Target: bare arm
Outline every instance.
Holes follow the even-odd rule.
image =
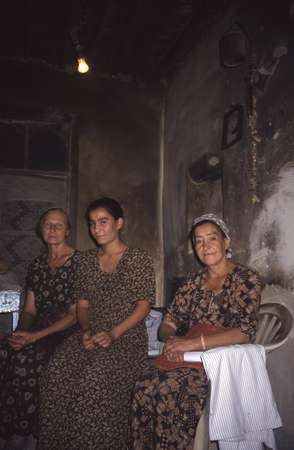
[[[16,330],[9,339],[9,344],[13,350],[19,350],[26,345],[26,341],[23,336],[18,335],[19,331],[24,332],[29,332],[35,320],[36,315],[37,311],[35,305],[35,297],[33,291],[29,290],[26,292],[26,296],[24,306],[21,312],[20,316]]]
[[[168,341],[165,346],[164,351],[165,353],[169,353],[191,351],[200,351],[216,347],[234,344],[243,344],[249,342],[249,337],[241,332],[239,329],[235,328],[226,330],[220,333],[211,334],[207,335],[202,335],[202,340],[201,337],[193,338],[173,338]]]
[[[109,332],[104,332],[96,333],[93,337],[93,342],[97,345],[104,347],[109,347],[112,343],[115,340],[121,336],[129,330],[134,327],[147,316],[150,311],[150,303],[146,300],[139,300],[136,304],[134,311],[123,321],[117,325]]]
[[[160,325],[158,332],[158,335],[161,341],[166,342],[170,337],[175,335],[176,331],[176,328],[167,323],[166,323],[163,321]]]
[[[76,315],[76,309],[75,305],[71,305],[66,315],[62,318],[51,325],[41,330],[35,331],[33,332],[20,330],[13,333],[12,337],[10,341],[11,346],[16,350],[18,350],[24,346],[31,344],[43,338],[56,333],[64,330],[75,324],[77,322]]]
[[[116,339],[122,335],[127,331],[132,328],[133,328],[149,314],[151,308],[149,302],[145,300],[139,300],[136,304],[136,306],[132,314],[126,319],[116,326],[111,330],[111,333],[114,339]]]
[[[77,311],[78,321],[82,329],[83,333],[82,339],[82,343],[85,349],[90,350],[94,348],[95,346],[93,342],[91,331],[91,327],[89,317],[89,310],[90,304],[88,300],[84,299],[80,299],[78,302]]]
[[[85,299],[80,299],[78,302],[77,311],[78,321],[81,327],[83,332],[90,332],[90,328],[89,311],[89,301]]]
[[[64,330],[75,324],[77,320],[76,317],[76,309],[75,305],[71,305],[66,315],[51,325],[41,330],[36,331],[32,332],[29,331],[34,321],[36,314],[35,299],[33,291],[28,291],[24,308],[17,330],[12,334],[12,338],[10,340],[10,344],[13,349],[18,350],[25,346],[35,342],[40,339]]]
[[[229,329],[221,333],[214,334],[203,336],[205,346],[207,349],[222,346],[236,344],[245,344],[249,342],[249,336],[241,332],[241,330],[237,328],[232,328],[234,329]]]
[[[37,311],[35,305],[35,297],[33,291],[29,290],[28,290],[26,294],[25,303],[20,315],[19,321],[17,326],[17,330],[28,331],[29,331],[33,324],[36,316]]]
[[[77,320],[76,313],[76,305],[71,305],[68,310],[67,314],[62,318],[58,320],[54,323],[48,327],[42,330],[38,331],[37,330],[34,334],[36,335],[36,340],[40,339],[64,330],[76,324]]]

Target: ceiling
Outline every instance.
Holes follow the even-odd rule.
[[[128,79],[157,80],[168,78],[183,62],[200,37],[203,30],[217,20],[223,13],[230,0],[73,0],[12,0],[2,5],[0,35],[1,59],[27,63],[36,62],[69,72],[74,72],[77,54],[76,49],[79,44],[91,65],[92,73],[104,77],[118,77]]]

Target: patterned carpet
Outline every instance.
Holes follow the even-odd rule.
[[[9,265],[9,267],[17,276],[21,285],[25,284],[24,283],[27,267],[29,263],[44,247],[42,243],[37,237],[35,231],[37,222],[41,214],[46,210],[54,205],[53,203],[44,201],[18,200],[14,200],[2,204],[0,214],[0,255]]]

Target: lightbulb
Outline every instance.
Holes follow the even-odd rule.
[[[89,67],[85,59],[83,58],[78,58],[78,72],[82,74],[87,73],[89,71]]]

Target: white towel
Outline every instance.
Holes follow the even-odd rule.
[[[209,422],[209,429],[210,439],[219,441],[220,450],[257,450],[263,448],[262,443],[275,450],[276,446],[273,432],[272,430],[281,426],[282,424],[273,395],[265,364],[265,351],[262,345],[245,344],[247,345],[233,345],[212,349],[202,353],[201,358],[208,377],[211,382],[211,392]]]
[[[194,351],[190,352],[184,352],[184,361],[187,362],[201,362],[201,356],[203,352],[197,351]]]

